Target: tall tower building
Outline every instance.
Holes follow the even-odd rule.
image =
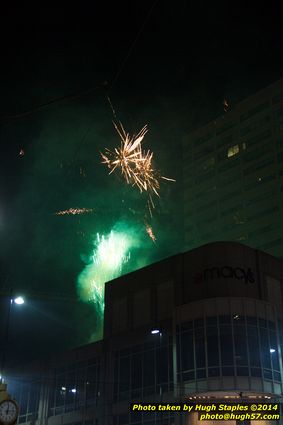
[[[254,248],[260,249],[283,259],[283,89],[283,79],[273,84],[234,106],[224,100],[223,115],[212,122],[188,135],[183,142],[184,162],[184,227],[185,249],[190,249],[212,241],[223,240],[239,241]]]

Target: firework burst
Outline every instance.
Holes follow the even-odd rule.
[[[127,183],[133,185],[138,184],[139,180],[137,178],[137,168],[144,160],[141,149],[141,143],[147,131],[147,126],[144,126],[141,130],[137,135],[132,137],[127,133],[126,133],[122,124],[119,126],[115,123],[113,123],[115,128],[117,132],[120,137],[120,147],[112,151],[107,148],[105,154],[101,153],[103,159],[102,163],[105,163],[111,170],[109,174],[113,173],[117,168],[120,168],[122,175],[125,179]]]
[[[126,183],[137,187],[141,193],[143,192],[147,192],[149,196],[148,201],[148,207],[151,214],[155,206],[152,197],[154,195],[159,197],[160,182],[160,178],[169,181],[176,181],[174,180],[163,176],[153,167],[153,154],[150,150],[146,151],[142,150],[141,144],[148,130],[146,124],[137,135],[131,136],[125,130],[121,123],[117,124],[113,122],[115,128],[120,138],[120,147],[114,149],[114,151],[107,149],[101,154],[103,161],[110,169],[109,174],[112,174],[116,169],[120,169],[122,175],[126,181]]]

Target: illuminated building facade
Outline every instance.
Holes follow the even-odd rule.
[[[98,425],[102,424],[121,425],[169,425],[176,424],[190,425],[198,423],[196,414],[159,412],[143,412],[129,413],[129,402],[190,402],[194,401],[219,402],[239,402],[264,401],[281,402],[283,383],[282,352],[283,348],[283,324],[282,289],[283,263],[279,259],[236,242],[218,242],[208,244],[185,253],[177,255],[114,280],[106,284],[105,305],[104,337],[102,341],[81,347],[33,369],[33,376],[8,383],[9,392],[16,397],[22,407],[18,423],[56,425]],[[150,333],[157,326],[159,333]],[[234,425],[237,421],[228,421],[228,425]],[[270,422],[261,420],[262,425]]]
[[[251,247],[262,250],[283,259],[283,224],[282,220],[283,210],[283,79],[235,105],[229,106],[221,117],[188,135],[183,142],[184,164],[184,196],[185,250],[190,249],[212,241],[223,240],[240,241]]]

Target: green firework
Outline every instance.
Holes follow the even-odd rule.
[[[131,235],[131,234],[124,231],[112,230],[109,234],[105,235],[97,234],[95,239],[93,252],[91,256],[91,261],[85,267],[78,277],[78,295],[82,301],[94,304],[98,317],[98,321],[97,326],[96,335],[101,335],[102,331],[104,307],[104,289],[105,283],[122,274],[123,266],[130,260],[130,249],[137,244]]]

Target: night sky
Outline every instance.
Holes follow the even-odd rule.
[[[0,212],[2,313],[4,318],[7,301],[4,296],[11,288],[31,295],[25,306],[12,308],[9,337],[10,360],[20,362],[89,341],[97,319],[94,307],[77,300],[76,281],[92,251],[95,235],[107,233],[117,224],[127,225],[140,239],[131,251],[131,259],[124,268],[126,272],[182,251],[182,205],[181,140],[187,133],[223,113],[223,98],[232,105],[283,76],[281,2],[265,2],[264,6],[247,5],[240,2],[226,2],[225,6],[181,0],[173,2],[159,0],[116,4],[107,1],[92,7],[84,4],[66,8],[41,6],[33,9],[10,7],[1,12],[1,84],[0,113],[1,149]],[[125,184],[118,172],[108,176],[107,167],[101,163],[100,151],[115,147],[118,141],[112,122],[113,114],[107,96],[111,101],[117,117],[131,134],[136,133],[147,123],[150,130],[144,139],[144,148],[153,150],[155,165],[164,175],[176,179],[176,183],[163,182],[153,218],[147,213],[145,195]],[[93,213],[76,216],[55,216],[55,212],[72,207],[93,208]],[[157,238],[156,245],[151,241],[144,230],[145,219],[149,221]]]

